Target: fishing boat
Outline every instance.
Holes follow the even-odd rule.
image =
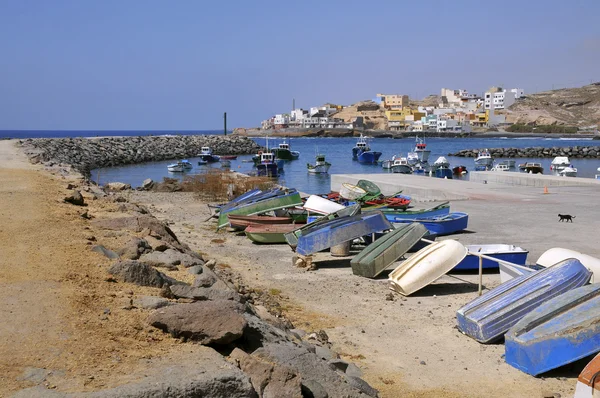
[[[223,160],[235,160],[237,159],[237,155],[222,155],[219,157]]]
[[[462,165],[460,165],[452,168],[452,170],[453,174],[457,176],[461,176],[468,173],[467,167]]]
[[[500,285],[467,304],[457,311],[458,330],[481,343],[489,343],[500,338],[513,326],[528,313],[553,298],[585,284],[589,281],[591,274],[577,259],[568,259],[549,268],[536,272],[518,277]]]
[[[345,206],[327,199],[321,197],[317,195],[310,195],[302,207],[307,211],[317,213],[322,215],[326,215],[335,212],[344,208]]]
[[[301,236],[298,237],[298,242],[296,248],[296,252],[302,255],[309,255],[375,232],[385,231],[393,228],[391,224],[387,221],[381,212],[372,212],[337,218],[327,223],[303,231]]]
[[[394,162],[394,158],[396,157],[392,157],[392,159],[385,160],[381,162],[382,168],[383,169],[389,170],[391,169]]]
[[[410,157],[414,159],[419,162],[423,163],[427,163],[431,152],[430,150],[426,149],[426,145],[423,139],[417,136],[415,138],[416,143],[414,151],[411,153],[415,154]],[[416,159],[415,157],[416,154]]]
[[[262,214],[279,209],[301,205],[302,201],[299,193],[295,190],[274,189],[263,194],[251,197],[249,201],[241,203],[234,207],[220,210],[217,229],[223,228],[228,225],[229,221],[227,217],[228,214],[239,215],[255,215]]]
[[[367,194],[366,190],[358,186],[347,183],[342,183],[339,194],[342,198],[350,200],[356,200],[363,197]]]
[[[409,250],[427,234],[427,230],[420,224],[414,223],[412,224],[404,225],[400,228],[395,229],[377,239],[364,249],[351,260],[351,265],[353,274],[373,279]]]
[[[552,160],[550,167],[550,169],[553,174],[559,175],[559,172],[566,168],[570,166],[571,164],[568,157],[564,157],[558,156]]]
[[[413,174],[420,175],[427,175],[429,174],[431,170],[431,166],[426,162],[418,162],[412,165]]]
[[[600,284],[593,284],[573,289],[548,301],[531,311],[509,330],[505,337],[505,361],[510,365],[524,372],[534,376],[573,362],[600,351]]]
[[[329,168],[332,167],[330,163],[326,161],[325,156],[326,155],[321,154],[317,154],[315,160],[315,164],[313,164],[307,163],[307,167],[308,173],[315,174],[321,174],[328,173]]]
[[[598,354],[589,362],[579,375],[575,390],[574,398],[600,398],[600,380],[597,380],[600,373],[600,354]]]
[[[591,283],[600,283],[600,259],[574,250],[562,248],[551,248],[543,253],[536,261],[536,265],[543,267],[549,267],[568,258],[573,258],[578,259],[591,273],[592,271]]]
[[[361,208],[359,204],[353,204],[328,215],[319,218],[313,222],[309,223],[290,233],[286,233],[285,236],[287,242],[294,251],[297,246],[299,237],[314,230],[318,229],[329,223],[330,221],[344,217],[349,217],[357,215],[361,212]]]
[[[506,164],[497,164],[493,167],[492,167],[490,171],[510,171],[510,167]]]
[[[477,156],[475,160],[475,164],[478,166],[482,166],[488,168],[490,168],[493,164],[493,159],[488,149],[484,149],[484,150],[479,151]]]
[[[395,157],[391,167],[391,171],[394,173],[408,174],[412,174],[412,168],[408,161],[406,157],[397,157],[396,159]]]
[[[452,240],[445,240],[428,245],[419,251],[400,264],[389,276],[390,288],[395,291],[405,296],[407,296],[417,291],[430,284],[448,272],[458,264],[467,254],[467,249],[459,242]]]
[[[437,235],[447,235],[466,229],[468,224],[468,214],[460,212],[453,212],[446,215],[425,217],[421,216],[415,217],[411,219],[402,219],[394,221],[397,223],[406,223],[417,222],[423,224],[427,229],[430,232]]]
[[[298,151],[292,151],[289,144],[285,140],[279,144],[277,148],[273,148],[271,151],[277,159],[288,160],[294,160],[299,158],[300,154]]]
[[[264,244],[269,244],[286,243],[284,234],[299,228],[300,226],[293,224],[272,224],[268,225],[260,224],[250,224],[244,231],[247,237],[254,242]]]
[[[474,253],[484,255],[520,265],[525,265],[526,260],[529,252],[517,246],[505,244],[487,244],[483,245],[467,245],[466,247],[469,253]],[[473,255],[469,255],[454,268],[454,270],[475,270],[479,269],[479,257]],[[495,269],[499,268],[499,263],[489,259],[482,259],[482,268],[487,269]]]
[[[450,206],[447,201],[445,202],[430,208],[426,209],[405,210],[381,208],[377,210],[382,212],[390,222],[400,222],[403,220],[412,220],[416,218],[424,218],[449,215],[450,211]],[[365,212],[370,211],[368,208],[363,209]]]
[[[505,165],[508,166],[509,169],[514,169],[515,167],[516,161],[513,159],[506,159],[501,161],[497,164],[501,165]]]
[[[440,166],[435,169],[434,176],[437,178],[452,179],[453,177],[453,173],[451,169],[447,166]]]
[[[560,171],[558,173],[559,176],[568,177],[576,177],[578,172],[577,168],[571,167],[573,166],[569,166],[564,168]]]
[[[527,162],[523,167],[523,171],[527,173],[534,174],[543,174],[543,172],[544,168],[542,167],[541,163],[531,162]]]
[[[232,214],[228,214],[227,217],[228,218],[230,227],[239,230],[243,230],[250,225],[257,224],[269,225],[280,224],[292,224],[294,220],[290,217],[282,217],[258,215],[250,216],[236,215]]]
[[[432,165],[434,169],[441,167],[446,167],[447,169],[450,165],[449,161],[444,156],[440,156]]]
[[[260,176],[273,177],[277,177],[279,174],[279,169],[278,165],[275,161],[273,153],[269,152],[263,152],[259,153],[260,159],[260,163],[256,165],[257,170],[257,174]]]
[[[358,140],[355,146],[352,150],[353,159],[361,163],[370,164],[377,164],[382,152],[372,151],[367,141],[367,137],[361,135]]]
[[[213,154],[211,149],[207,146],[203,146],[202,148],[201,146],[201,153],[197,155],[200,159],[201,160],[210,163],[218,162],[221,158],[218,156]]]
[[[184,172],[192,169],[193,167],[191,163],[187,160],[184,159],[177,162],[173,164],[168,165],[167,167],[168,171],[173,172]]]

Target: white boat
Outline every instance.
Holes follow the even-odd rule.
[[[392,166],[394,161],[394,158],[391,159],[382,161],[382,168],[385,169],[391,169]]]
[[[328,173],[328,171],[331,166],[332,165],[325,160],[325,155],[321,154],[317,154],[319,155],[316,155],[315,163],[314,165],[310,164],[307,164],[307,169],[309,173],[314,174]]]
[[[558,156],[553,159],[550,166],[550,170],[554,173],[558,175],[563,169],[570,166],[570,162],[568,157],[562,157]]]
[[[544,267],[549,267],[568,258],[574,258],[580,261],[592,274],[590,283],[596,283],[600,282],[600,259],[573,250],[562,248],[551,248],[541,255],[536,262],[537,265]]]
[[[342,183],[342,185],[339,193],[342,198],[350,200],[354,200],[359,198],[362,197],[368,193],[363,189],[355,185],[354,185],[347,183]]]
[[[498,164],[493,167],[492,167],[491,171],[510,171],[510,167],[506,164]]]
[[[407,174],[411,174],[412,172],[412,168],[409,163],[406,157],[399,157],[395,158],[391,167],[392,172],[397,173]]]
[[[436,242],[422,249],[400,264],[389,276],[390,288],[395,291],[403,295],[407,296],[415,292],[428,285],[451,270],[467,256],[467,248],[457,241],[451,240],[443,240],[445,241]]]
[[[499,262],[499,266],[500,276],[501,283],[504,283],[514,278],[537,271],[537,269],[529,267],[525,265],[520,265],[512,263]]]
[[[192,164],[187,160],[181,160],[176,163],[168,165],[167,167],[168,171],[173,172],[183,172],[192,169]]]
[[[487,149],[485,149],[479,152],[477,157],[475,160],[475,164],[479,166],[483,166],[488,167],[492,166],[493,162],[493,159],[490,153]]]
[[[427,162],[429,158],[431,151],[427,149],[426,150],[426,145],[423,139],[422,139],[417,136],[416,138],[415,136],[416,144],[414,152],[417,156],[417,160],[421,162]]]
[[[407,155],[407,161],[408,161],[410,165],[414,165],[420,162],[419,159],[419,154],[416,152],[408,152]]]
[[[577,168],[576,168],[569,166],[562,169],[562,170],[558,172],[558,175],[562,176],[571,177],[576,177],[577,175]]]
[[[449,162],[444,156],[440,156],[433,164],[434,169],[435,168],[446,167],[446,168],[449,167],[450,163]]]
[[[515,168],[516,162],[514,159],[506,159],[499,162],[500,165],[507,165],[510,169]]]
[[[335,212],[344,208],[345,206],[316,195],[310,195],[302,207],[309,212],[313,212],[318,213],[323,215],[327,215]]]

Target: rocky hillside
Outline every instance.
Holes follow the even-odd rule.
[[[600,82],[577,88],[571,88],[548,91],[529,95],[511,106],[507,115],[507,121],[513,123],[534,123],[540,125],[559,124],[582,127],[600,124]]]
[[[359,116],[363,116],[366,129],[387,129],[387,120],[383,108],[380,108],[378,104],[372,101],[361,101],[345,108],[338,112],[332,115],[332,117],[343,119],[346,122],[350,122]]]

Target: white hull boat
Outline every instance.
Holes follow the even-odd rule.
[[[467,248],[458,242],[453,240],[443,240],[445,241],[436,242],[422,249],[400,264],[389,276],[390,288],[395,291],[405,296],[407,296],[417,291],[430,284],[451,270],[467,256]]]
[[[557,173],[561,176],[570,177],[576,177],[577,175],[577,169],[572,167],[566,167]]]
[[[574,258],[580,261],[592,274],[590,281],[590,283],[600,283],[600,259],[569,249],[559,248],[551,248],[541,255],[536,262],[537,265],[544,267],[549,267],[568,258]]]
[[[318,213],[323,215],[327,215],[335,212],[346,207],[342,205],[316,195],[311,195],[306,201],[303,208],[310,212]]]
[[[568,157],[555,157],[552,161],[550,166],[550,170],[554,173],[558,175],[559,175],[562,170],[570,166],[570,161]]]
[[[192,165],[189,161],[185,160],[181,160],[176,163],[168,165],[167,167],[168,171],[173,172],[183,172],[189,170],[190,170],[194,167]]]
[[[493,165],[493,159],[490,153],[486,148],[484,151],[479,152],[477,157],[475,160],[475,164],[479,166],[484,166],[488,167]]]
[[[331,166],[331,164],[326,161],[324,155],[320,154],[316,156],[315,164],[307,164],[307,167],[308,173],[315,174],[321,174],[328,173],[328,171]]]
[[[450,165],[449,161],[443,156],[441,156],[433,163],[433,167],[436,168],[441,168],[443,167],[448,168]]]
[[[514,264],[505,262],[498,262],[499,266],[500,276],[501,283],[504,283],[514,278],[519,277],[523,275],[532,273],[537,271],[536,269],[523,265]]]

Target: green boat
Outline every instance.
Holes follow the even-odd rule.
[[[375,206],[363,208],[363,212],[368,212],[374,210],[381,211],[390,222],[400,222],[403,220],[439,216],[447,216],[450,212],[450,206],[447,201],[443,203],[428,209],[420,209],[402,210],[387,208],[383,208]]]
[[[229,224],[227,214],[238,215],[245,215],[247,216],[260,214],[279,209],[290,207],[299,206],[303,203],[299,193],[296,190],[291,193],[272,197],[262,200],[242,205],[231,210],[226,213],[220,212],[218,220],[217,229],[223,228]]]
[[[351,260],[351,265],[353,274],[369,278],[374,278],[388,267],[424,237],[428,232],[426,228],[420,223],[413,223],[403,227],[397,228],[374,241]]]
[[[287,243],[284,234],[299,228],[301,226],[293,224],[265,225],[254,224],[247,227],[245,233],[248,238],[254,242],[264,244],[272,244]]]
[[[273,148],[271,151],[275,156],[275,158],[285,160],[294,160],[299,158],[300,154],[298,151],[292,151],[289,144],[284,140],[277,148]]]
[[[360,213],[361,209],[360,204],[354,204],[346,207],[328,215],[321,217],[315,221],[307,224],[293,231],[289,232],[285,234],[285,239],[292,249],[296,250],[295,249],[298,243],[298,238],[304,234],[308,233],[312,230],[319,227],[323,224],[328,222],[334,219],[347,216],[352,216]]]

